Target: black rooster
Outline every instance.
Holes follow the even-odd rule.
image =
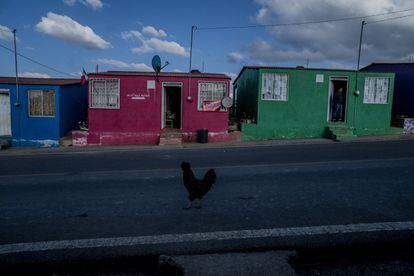
[[[197,179],[192,171],[190,163],[186,162],[181,162],[181,166],[183,173],[183,183],[189,194],[188,199],[189,197],[189,204],[183,209],[190,209],[194,200],[198,198],[198,204],[193,207],[197,208],[201,208],[201,200],[203,196],[205,196],[215,182],[216,180],[216,174],[214,170],[215,169],[211,169],[206,172],[203,179]]]

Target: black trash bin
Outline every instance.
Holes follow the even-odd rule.
[[[198,129],[197,132],[197,142],[200,143],[208,143],[208,130],[206,129]]]

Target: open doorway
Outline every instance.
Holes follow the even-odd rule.
[[[163,85],[163,89],[164,93],[163,98],[163,128],[174,129],[181,129],[182,106],[181,101],[182,103],[181,83],[168,83]]]
[[[345,122],[346,118],[345,119],[346,113],[346,106],[348,90],[348,77],[330,77],[329,94],[328,109],[327,120],[330,122]]]

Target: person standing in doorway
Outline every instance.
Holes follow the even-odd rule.
[[[343,88],[339,88],[338,90],[335,90],[333,100],[334,108],[333,117],[332,115],[333,121],[342,121],[343,105]]]

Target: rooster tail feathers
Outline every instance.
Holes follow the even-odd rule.
[[[207,171],[204,177],[204,180],[209,182],[210,184],[214,184],[216,181],[216,174],[214,170],[215,169],[211,169]]]

